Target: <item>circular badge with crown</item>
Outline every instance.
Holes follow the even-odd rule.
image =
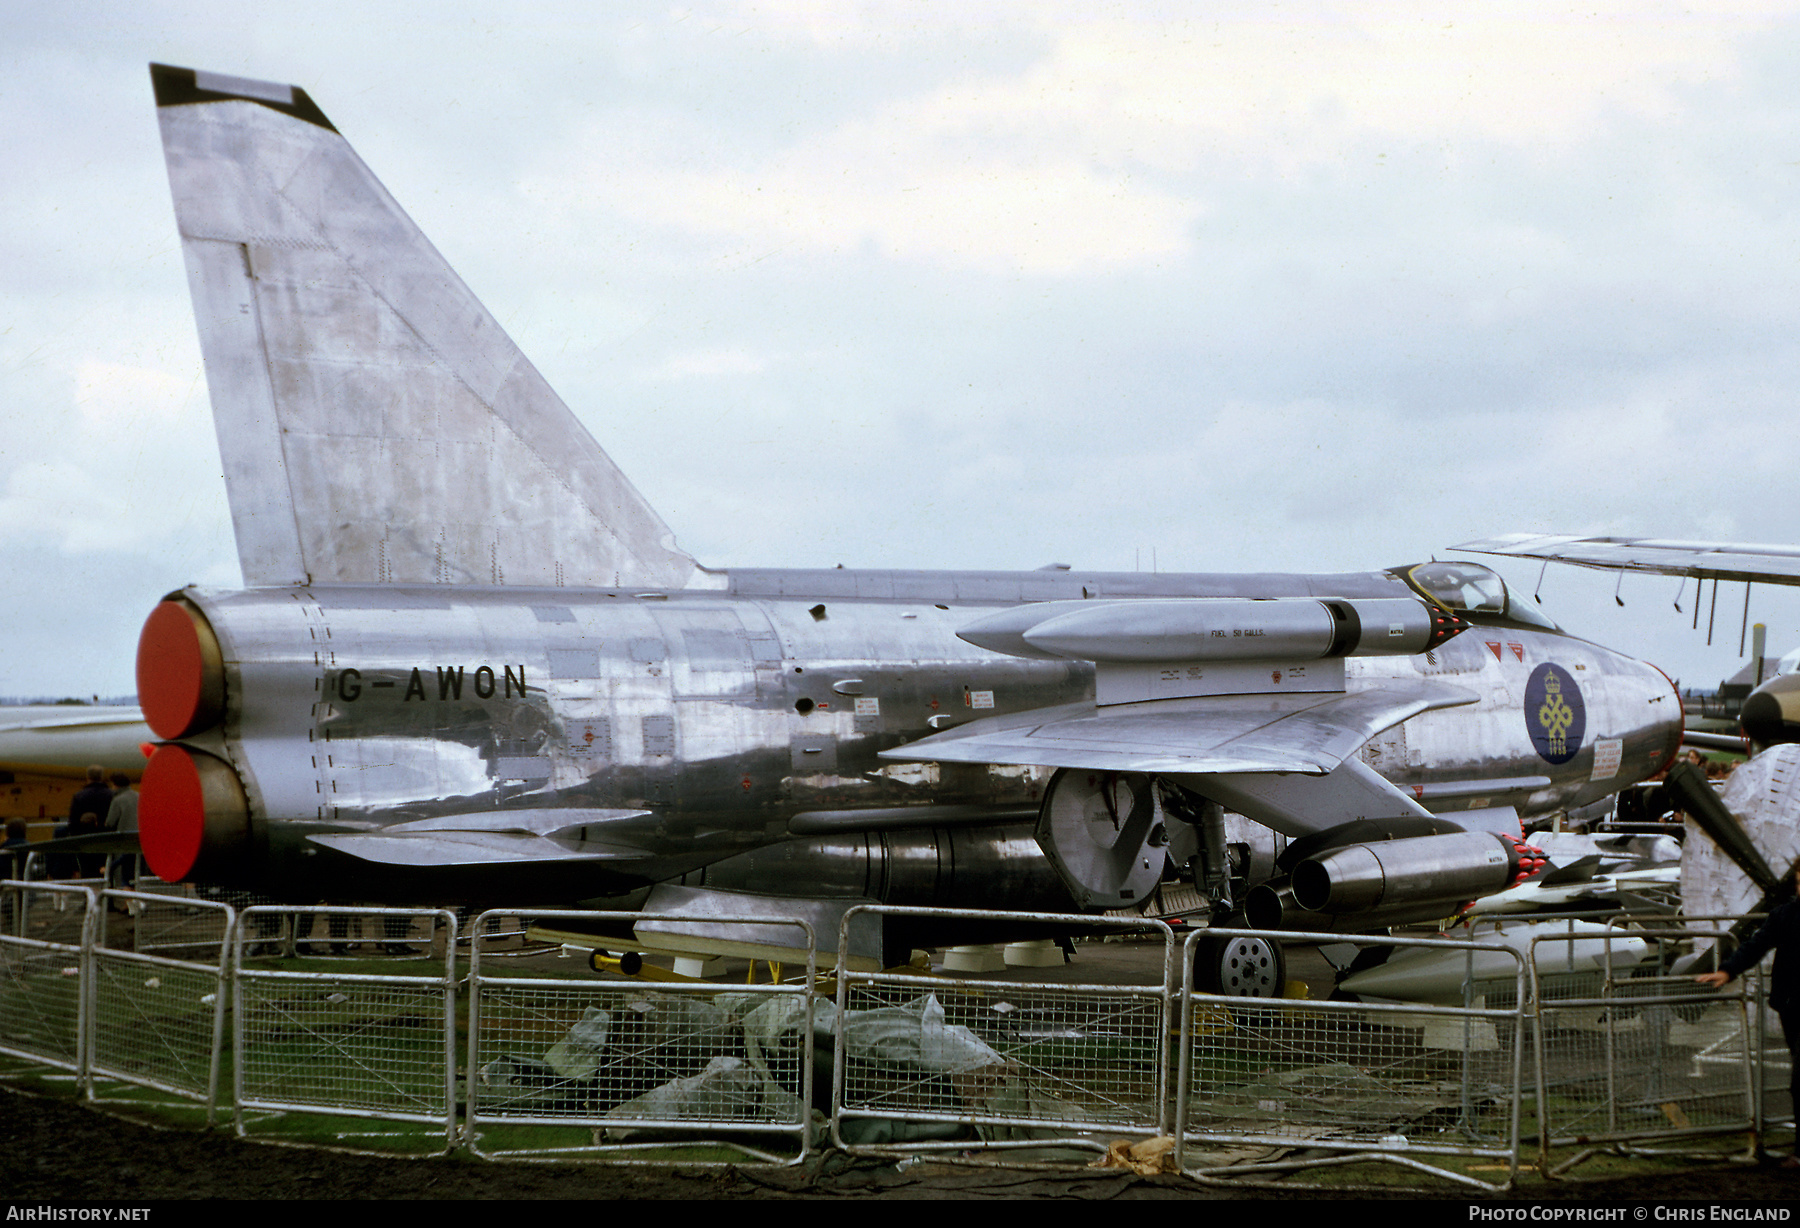
[[[1585,731],[1585,708],[1580,691],[1568,669],[1560,664],[1544,663],[1534,669],[1527,682],[1524,705],[1524,717],[1529,736],[1538,754],[1549,763],[1561,765],[1571,759],[1580,751]]]

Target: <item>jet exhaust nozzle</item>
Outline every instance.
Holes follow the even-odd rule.
[[[248,849],[250,833],[249,811],[242,785],[233,769],[217,757],[176,745],[159,746],[146,767],[140,785],[140,840],[146,861],[157,877],[173,883],[195,875],[212,876],[231,873]]]
[[[1250,890],[1245,902],[1245,913],[1249,926],[1254,929],[1276,931],[1281,930],[1327,932],[1336,929],[1337,919],[1328,915],[1311,912],[1301,908],[1295,900],[1290,877],[1284,876],[1260,884]]]
[[[217,724],[223,718],[225,703],[224,666],[219,642],[207,619],[192,603],[180,598],[168,598],[156,605],[141,631],[136,663],[136,676],[139,699],[146,723],[159,738],[171,740],[189,736]]]

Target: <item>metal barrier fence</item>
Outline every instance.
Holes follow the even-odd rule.
[[[1741,1133],[1749,1139],[1749,1155],[1755,1155],[1758,1126],[1752,1053],[1755,1046],[1742,982],[1727,991],[1702,990],[1690,977],[1663,974],[1674,961],[1666,948],[1698,939],[1721,940],[1720,930],[1677,928],[1610,928],[1599,935],[1536,936],[1530,946],[1540,1163],[1547,1176],[1562,1173],[1603,1146],[1643,1148],[1649,1144]],[[1573,1146],[1587,1149],[1562,1163],[1552,1162],[1552,1148]]]
[[[205,1104],[209,1126],[216,1110],[227,1001],[227,971],[236,914],[227,904],[189,899],[181,900],[182,925],[190,940],[182,944],[187,960],[126,949],[109,939],[123,940],[122,927],[108,925],[113,904],[140,907],[132,937],[158,909],[170,909],[169,897],[110,889],[100,894],[91,956],[92,984],[88,1022],[90,1075],[155,1089]]]
[[[191,954],[200,962],[213,962],[213,955],[229,937],[220,928],[220,906],[230,907],[233,919],[238,911],[253,904],[271,902],[242,892],[212,892],[202,895],[191,884],[167,883],[146,872],[138,873],[124,901],[132,920],[132,950],[145,954],[159,954],[177,958]]]
[[[835,1144],[856,1153],[1010,1152],[1065,1144],[1096,1152],[1118,1137],[1174,1134],[1179,1165],[1206,1180],[1376,1159],[1498,1191],[1516,1177],[1524,1113],[1549,1176],[1554,1148],[1683,1146],[1707,1136],[1761,1136],[1760,1071],[1787,1053],[1745,992],[1701,993],[1688,978],[1666,976],[1675,947],[1720,936],[1715,929],[1585,931],[1490,943],[1203,930],[1178,949],[1167,926],[1143,920],[862,906],[845,913],[833,997],[820,996],[815,935],[801,920],[719,918],[793,929],[806,976],[783,984],[588,979],[525,971],[495,962],[519,932],[491,911],[470,926],[467,1050],[457,1043],[456,921],[448,911],[328,907],[231,907],[188,897],[8,880],[0,890],[0,1052],[73,1074],[89,1093],[98,1077],[218,1104],[224,979],[231,979],[234,1126],[261,1112],[417,1122],[482,1156],[631,1156],[640,1148],[701,1140],[770,1162],[803,1158],[813,1141],[816,1078]],[[848,933],[860,915],[1013,922],[1066,931],[1130,930],[1150,940],[1115,984],[1073,969],[1024,981],[854,969]],[[1428,960],[1436,995],[1424,1003],[1228,999],[1193,992],[1195,943],[1233,936],[1394,948],[1383,970]],[[186,958],[135,950],[102,906],[121,902],[152,928],[167,909]],[[430,945],[391,973],[334,968],[339,950]],[[530,913],[543,921],[645,923],[644,913]],[[1446,1169],[1444,1157],[1485,1160],[1506,1177],[1494,1185]],[[756,1140],[794,1138],[778,1155]]]
[[[1391,1163],[1498,1193],[1516,1180],[1523,1030],[1519,1025],[1526,971],[1519,953],[1501,945],[1436,939],[1362,938],[1320,934],[1265,935],[1254,931],[1214,930],[1193,933],[1183,948],[1182,1045],[1178,1077],[1177,1163],[1190,1173],[1237,1178],[1374,1160]],[[1441,974],[1457,1004],[1227,998],[1194,992],[1192,972],[1198,943],[1223,936],[1338,943],[1416,952],[1420,975]],[[1490,1184],[1427,1162],[1421,1156],[1456,1156],[1496,1161],[1507,1170],[1504,1182]],[[1291,1159],[1243,1162],[1248,1148],[1305,1149],[1306,1155]],[[1484,990],[1511,999],[1498,1007],[1484,1004]]]
[[[1793,1126],[1796,1106],[1788,1094],[1792,1062],[1777,1014],[1768,1004],[1769,978],[1758,969],[1745,975],[1741,987],[1749,1020],[1751,1061],[1755,1077],[1756,1117],[1759,1136],[1766,1136],[1773,1125]],[[1688,927],[1703,927],[1709,932],[1730,930],[1747,921],[1766,922],[1767,914],[1752,913],[1743,916],[1719,915],[1682,918]],[[1726,1046],[1714,1046],[1696,1059],[1708,1061],[1730,1060]],[[1730,949],[1728,940],[1714,946],[1709,963],[1715,970],[1723,952]],[[1774,1112],[1767,1100],[1770,1090],[1787,1105],[1787,1112]]]
[[[6,880],[0,883],[0,981],[0,1052],[75,1073],[84,1085],[87,1075],[87,1027],[92,981],[90,962],[96,913],[93,892],[84,886]]]
[[[457,991],[454,914],[446,910],[329,906],[303,907],[253,906],[240,913],[233,949],[234,1124],[245,1135],[247,1109],[442,1124],[446,1151],[456,1140],[455,1056]],[[268,935],[280,932],[288,917],[305,919],[309,930],[330,917],[379,918],[410,927],[418,918],[429,917],[442,941],[441,971],[409,975],[283,970],[256,966],[257,948],[276,946]],[[437,962],[429,953],[420,964]]]
[[[1745,977],[1745,991],[1751,1026],[1752,1067],[1755,1075],[1756,1109],[1759,1137],[1766,1138],[1772,1128],[1779,1126],[1794,1127],[1800,1106],[1791,1095],[1792,1055],[1787,1045],[1779,1017],[1768,1001],[1770,979],[1758,971]],[[1788,1111],[1784,1113],[1774,1112],[1769,1103],[1770,1092],[1786,1099]],[[1796,1138],[1796,1150],[1800,1150],[1800,1137]]]
[[[18,896],[6,919],[6,931],[23,935],[29,932],[43,940],[80,944],[86,914],[70,911],[72,904],[69,897],[58,893],[25,891]],[[46,858],[37,853],[28,853],[22,859],[22,872],[17,879],[7,880],[36,887],[54,886],[97,891],[106,886],[103,878],[61,878],[51,884],[45,872]]]
[[[1048,914],[981,913],[986,921],[1024,922],[1069,932],[1118,931],[1151,936],[1161,946],[1160,976],[1149,984],[1024,983],[852,970],[851,927],[860,915],[971,919],[978,914],[937,909],[868,905],[847,910],[840,926],[837,989],[833,1013],[832,1136],[837,1146],[855,1153],[967,1151],[972,1131],[979,1147],[996,1150],[1066,1146],[1105,1152],[1106,1141],[1124,1133],[1163,1135],[1169,1133],[1168,1064],[1171,994],[1175,984],[1173,932],[1162,922]]]
[[[538,976],[509,976],[484,970],[492,924],[508,912],[483,914],[471,931],[465,1143],[477,1154],[488,1156],[625,1156],[645,1146],[664,1148],[705,1131],[708,1146],[728,1138],[733,1148],[760,1161],[799,1163],[810,1147],[817,937],[805,920],[723,915],[709,920],[793,932],[792,951],[804,951],[804,977],[796,982],[725,987],[707,982],[575,981]],[[526,914],[535,922],[577,927],[662,921],[692,923],[692,917],[642,913],[555,911]],[[792,1135],[798,1154],[786,1158],[751,1146],[739,1136]],[[569,1141],[569,1127],[591,1132],[584,1142]]]

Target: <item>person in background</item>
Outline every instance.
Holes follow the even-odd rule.
[[[130,788],[130,778],[123,772],[116,772],[109,777],[114,791],[104,824],[106,829],[117,832],[135,834],[138,830],[138,794]],[[117,853],[109,857],[108,884],[129,889],[135,885],[136,854]]]
[[[73,795],[68,813],[69,830],[57,830],[56,836],[79,834],[74,828],[83,815],[91,813],[97,816],[106,816],[109,812],[114,794],[104,781],[105,774],[102,767],[95,765],[86,768],[87,784]]]
[[[1770,951],[1774,951],[1774,962],[1770,978],[1769,1005],[1778,1013],[1791,1059],[1790,1093],[1795,1106],[1800,1106],[1800,897],[1780,905],[1737,951],[1720,965],[1719,971],[1698,975],[1695,980],[1716,990],[1757,965]],[[1800,1154],[1789,1156],[1781,1162],[1784,1169],[1800,1169]],[[1800,891],[1800,865],[1796,865],[1794,877],[1796,889]]]

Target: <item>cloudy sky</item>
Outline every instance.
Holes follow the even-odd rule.
[[[0,695],[130,693],[136,631],[159,595],[188,582],[235,586],[238,570],[145,66],[152,60],[304,85],[696,555],[709,565],[1006,568],[1352,570],[1410,562],[1499,531],[1561,531],[1800,542],[1800,341],[1795,335],[1800,222],[1800,9],[1790,6],[1306,4],[500,3],[140,3],[12,5],[0,30],[0,150],[0,627]],[[1544,609],[1570,628],[1707,685],[1735,669],[1742,590],[1723,590],[1713,648],[1673,608],[1675,580],[1614,578],[1556,568],[1543,581]],[[1800,595],[1757,590],[1776,652],[1800,645]],[[1537,566],[1502,569],[1529,593]]]

